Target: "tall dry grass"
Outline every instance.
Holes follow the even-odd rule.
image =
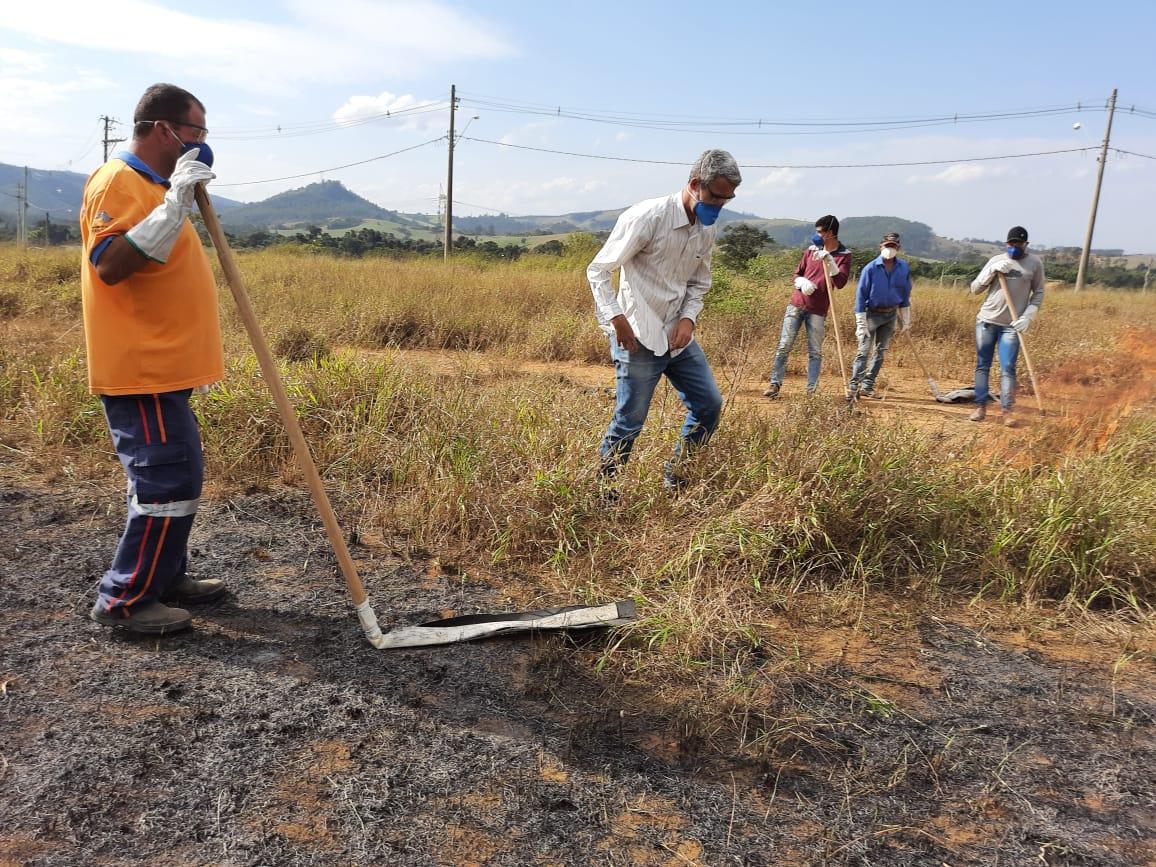
[[[773,419],[755,408],[731,407],[712,445],[689,470],[693,485],[677,500],[662,494],[657,475],[674,442],[682,407],[664,386],[623,481],[623,501],[611,509],[601,500],[593,455],[612,408],[603,389],[578,389],[554,375],[512,376],[500,360],[509,356],[565,361],[600,359],[604,352],[581,273],[572,270],[425,261],[343,261],[291,253],[265,252],[238,257],[258,312],[271,336],[295,329],[331,346],[283,365],[283,374],[322,472],[346,520],[368,522],[422,550],[434,550],[517,581],[538,599],[636,597],[645,616],[616,649],[660,676],[693,678],[715,671],[722,684],[735,653],[770,641],[769,614],[810,593],[859,598],[870,592],[947,593],[1116,605],[1147,614],[1156,600],[1156,426],[1152,413],[1138,413],[1094,452],[1061,455],[1047,429],[1023,436],[1020,459],[1008,464],[965,446],[950,452],[917,429],[840,413],[827,401],[796,402]],[[0,450],[32,468],[112,468],[100,405],[85,392],[74,253],[6,250],[0,249]],[[199,403],[210,478],[254,487],[296,478],[290,448],[227,296],[228,377]],[[1137,321],[1156,326],[1154,298],[1132,294],[1052,292],[1031,335],[1038,368],[1069,364],[1111,347],[1123,327]],[[703,324],[702,341],[719,366],[767,364],[787,290],[724,273]],[[916,334],[929,363],[969,370],[976,300],[930,284],[916,287]],[[402,347],[487,349],[487,354],[462,353],[453,370],[439,374],[407,364]]]

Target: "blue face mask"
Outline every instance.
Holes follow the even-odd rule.
[[[694,208],[694,212],[698,221],[704,226],[711,226],[717,221],[723,206],[721,205],[711,205],[698,201]]]
[[[818,247],[823,247],[824,243],[822,236],[816,233],[811,238],[812,244]]]
[[[1009,246],[1007,248],[1007,255],[1013,259],[1021,259],[1025,254],[1025,249],[1021,247]]]
[[[201,143],[185,142],[170,131],[173,137],[181,146],[182,155],[193,150],[199,150],[199,154],[194,158],[198,161],[210,167],[212,166],[214,158],[211,148],[204,142]]]

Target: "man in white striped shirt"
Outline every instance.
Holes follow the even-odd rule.
[[[706,150],[692,166],[687,184],[679,193],[638,203],[621,214],[611,234],[587,269],[601,329],[609,336],[611,358],[616,368],[616,410],[600,447],[602,474],[612,478],[628,459],[632,446],[643,426],[659,379],[665,374],[688,410],[673,459],[665,465],[664,486],[675,491],[685,483],[675,472],[676,462],[704,443],[718,426],[723,400],[704,353],[694,337],[697,318],[711,284],[711,254],[716,232],[713,226],[723,205],[733,199],[742,178],[736,161],[726,150]],[[613,289],[612,274],[622,268],[619,291]]]

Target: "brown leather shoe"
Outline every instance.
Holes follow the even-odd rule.
[[[187,610],[167,606],[159,602],[153,602],[111,610],[107,610],[99,600],[90,611],[90,619],[105,626],[122,629],[130,633],[156,635],[170,634],[188,629],[191,624],[191,616]]]
[[[763,391],[763,396],[772,399],[778,398],[781,386],[777,383],[771,383],[769,384],[768,388]]]
[[[184,575],[179,581],[168,588],[161,598],[166,602],[174,602],[182,604],[204,604],[218,599],[225,595],[227,588],[222,580],[213,578],[205,579],[200,579],[190,575]]]
[[[978,404],[973,411],[968,417],[968,420],[975,422],[983,421],[986,417],[987,412],[987,408],[986,404]]]
[[[1018,427],[1018,421],[1012,413],[1011,411],[1004,411],[1002,414],[1002,422],[1004,426],[1011,428]]]

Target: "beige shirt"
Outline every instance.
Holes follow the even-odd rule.
[[[993,256],[984,266],[971,287],[971,294],[979,294],[986,290],[988,294],[977,315],[977,321],[1009,326],[1014,318],[1008,309],[995,268],[1000,262],[1011,261],[1017,270],[1005,275],[1009,292],[1015,306],[1016,316],[1023,316],[1029,304],[1039,308],[1043,301],[1045,280],[1043,263],[1038,256],[1028,252],[1020,259],[1011,259],[1006,252]]]
[[[688,219],[680,193],[635,204],[621,215],[607,241],[588,267],[587,275],[595,299],[599,324],[605,333],[614,334],[609,320],[620,314],[626,316],[639,342],[658,356],[669,351],[669,336],[681,318],[696,320],[703,307],[703,299],[711,284],[710,264],[716,229]],[[622,269],[619,291],[615,292],[611,281],[613,272]],[[672,357],[683,350],[672,350]]]

